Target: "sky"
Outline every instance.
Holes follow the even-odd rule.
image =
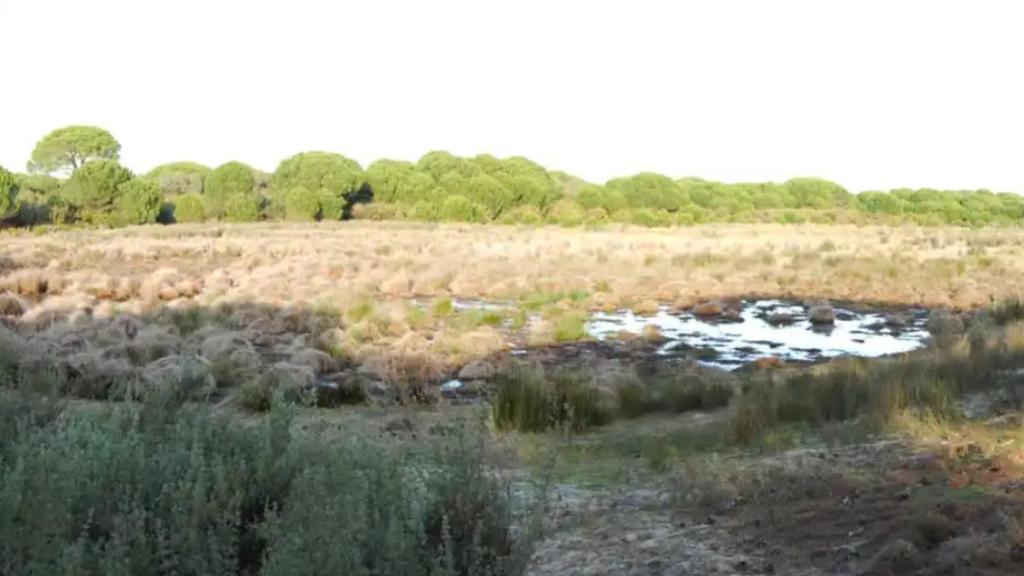
[[[340,152],[364,164],[383,157],[414,160],[431,149],[461,154],[521,155],[595,182],[643,171],[733,181],[781,181],[794,176],[825,176],[854,191],[902,187],[977,188],[1024,193],[1024,36],[1019,30],[1024,4],[1010,0],[617,1],[523,0],[498,1],[129,0],[0,0],[0,166],[22,171],[36,141],[51,129],[72,123],[107,127],[122,144],[122,163],[139,173],[170,161],[190,160],[212,165],[236,159],[271,172],[281,159],[306,149]]]

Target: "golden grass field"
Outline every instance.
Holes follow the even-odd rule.
[[[222,357],[255,373],[280,361],[318,373],[333,370],[332,356],[353,360],[381,373],[409,360],[427,375],[507,348],[510,335],[480,318],[456,318],[442,300],[447,298],[537,302],[545,311],[522,328],[526,344],[545,345],[557,340],[557,319],[568,310],[631,308],[637,312],[652,311],[660,304],[683,309],[710,298],[752,296],[832,299],[874,303],[969,309],[1022,292],[1024,230],[792,225],[716,225],[660,230],[623,228],[596,230],[460,225],[346,222],[315,224],[204,225],[5,235],[0,243],[0,309],[11,326],[34,339],[34,349],[80,359],[86,371],[118,372],[197,350],[213,361]]]
[[[815,299],[973,311],[1022,294],[1024,230],[792,225],[714,225],[662,230],[623,228],[592,230],[463,225],[346,222],[313,224],[204,225],[0,235],[0,350],[14,350],[21,369],[58,365],[69,397],[103,399],[133,396],[131,386],[181,385],[199,357],[213,399],[238,397],[254,381],[268,381],[301,389],[340,373],[395,384],[433,383],[476,359],[525,345],[543,349],[562,338],[560,320],[592,310],[627,308],[650,313],[662,305],[684,310],[706,300],[748,297]],[[910,404],[883,428],[870,425],[876,406],[859,406],[835,420],[758,424],[759,410],[802,400],[800,391],[776,397],[748,393],[743,376],[728,376],[736,394],[728,405],[682,414],[627,416],[591,431],[494,434],[510,440],[521,470],[553,475],[568,490],[553,510],[566,509],[564,522],[542,543],[530,574],[563,574],[587,564],[602,573],[621,573],[623,559],[659,570],[664,565],[687,566],[688,573],[829,573],[828,568],[874,567],[876,573],[984,568],[979,574],[1003,574],[1024,564],[1024,503],[1005,486],[1018,490],[1024,459],[1018,410],[1024,387],[1019,368],[1022,325],[997,328],[978,323],[984,337],[935,346],[903,358],[822,365],[816,386],[836,393],[810,399],[829,411],[865,389],[947,390],[956,379],[963,395],[991,403],[982,416],[938,421]],[[405,440],[464,410],[460,405],[372,402],[347,410],[309,410],[299,422],[317,436],[340,439],[353,431],[378,430]],[[455,299],[508,302],[498,319],[452,306]],[[737,442],[736,430],[751,418],[759,427],[748,441]],[[770,391],[775,373],[754,373],[749,379]],[[606,364],[593,367],[594,383],[601,388]],[[773,384],[801,377],[803,368],[793,368]],[[863,557],[844,557],[844,547],[858,547]],[[679,366],[671,365],[667,377],[680,378]],[[261,417],[233,411],[242,421]],[[769,548],[749,547],[751,541],[771,543]]]

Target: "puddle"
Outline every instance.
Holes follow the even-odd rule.
[[[655,326],[664,338],[656,351],[662,355],[676,355],[696,352],[701,364],[731,370],[763,357],[774,356],[786,361],[810,362],[841,356],[875,357],[906,352],[925,346],[929,335],[925,327],[928,311],[919,309],[904,311],[905,326],[896,329],[885,325],[886,313],[879,311],[859,311],[836,307],[834,325],[812,325],[805,309],[796,303],[777,300],[743,301],[739,321],[728,322],[700,319],[687,312],[670,312],[664,307],[654,315],[642,316],[626,310],[609,313],[599,312],[592,315],[586,326],[586,332],[598,341],[613,338],[624,332],[640,336],[647,325]],[[782,315],[789,316],[790,324],[774,325],[767,320],[773,314],[777,320]]]
[[[782,300],[745,300],[737,317],[730,321],[721,316],[709,319],[699,318],[688,312],[674,312],[663,306],[654,315],[639,315],[627,310],[592,313],[585,325],[586,334],[597,340],[612,340],[625,333],[642,338],[645,326],[655,326],[663,338],[657,345],[656,353],[663,356],[689,356],[706,366],[733,370],[761,358],[772,356],[788,362],[812,362],[843,356],[876,357],[907,352],[926,346],[930,335],[926,328],[928,309],[909,309],[899,312],[906,324],[896,328],[885,323],[891,311],[856,309],[834,306],[834,324],[816,325],[812,323],[805,308],[797,302]],[[452,300],[455,309],[501,310],[510,308],[512,303],[469,300]],[[526,355],[526,349],[518,348],[510,352],[515,355]],[[778,323],[785,316],[786,323]]]

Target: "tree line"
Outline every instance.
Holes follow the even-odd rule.
[[[430,221],[522,224],[595,225],[613,222],[655,227],[717,222],[910,222],[922,224],[1009,225],[1024,220],[1024,198],[1016,194],[974,190],[900,189],[852,194],[835,182],[819,178],[794,178],[785,182],[726,183],[693,178],[678,179],[647,172],[595,184],[520,157],[500,158],[485,154],[464,158],[442,151],[428,152],[415,162],[382,159],[364,168],[357,162],[335,152],[302,152],[282,161],[271,174],[234,160],[213,168],[189,161],[161,165],[144,174],[134,174],[118,162],[121,146],[106,129],[88,126],[67,126],[45,135],[35,146],[26,173],[13,173],[0,167],[0,223],[25,226],[78,224],[116,226],[156,223],[185,223],[209,221],[250,222],[265,220],[313,221],[352,218],[380,220],[405,219]]]

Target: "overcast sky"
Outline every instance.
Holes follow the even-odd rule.
[[[380,157],[415,159],[432,148],[463,154],[521,155],[594,181],[645,170],[731,181],[780,180],[799,175],[827,176],[854,190],[900,187],[986,188],[1024,192],[1024,4],[1012,1],[639,1],[420,1],[0,0],[0,165],[22,171],[36,140],[50,129],[72,123],[106,126],[123,145],[122,162],[138,172],[169,161],[192,160],[214,165],[234,158],[271,171],[282,158],[302,150],[339,151],[365,164]]]

